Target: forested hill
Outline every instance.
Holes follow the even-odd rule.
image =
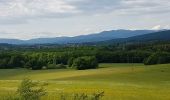
[[[155,32],[153,33],[142,35],[131,37],[126,39],[129,41],[156,41],[159,40],[157,41],[161,40],[159,41],[163,40],[167,41],[165,40],[170,40],[170,30],[166,30],[166,31]]]
[[[20,44],[25,42],[23,40],[13,39],[8,39],[0,38],[0,43],[3,44]]]
[[[90,44],[94,44],[92,45],[99,44],[101,45],[106,44],[121,43],[131,43],[142,42],[146,42],[161,41],[170,41],[170,30],[163,30],[165,31],[154,32],[147,34],[135,36],[126,38],[122,38],[109,40],[105,41],[92,43],[87,43]]]
[[[83,35],[79,36],[71,37],[65,37],[47,38],[40,38],[28,40],[24,40],[10,39],[0,39],[0,43],[15,44],[31,44],[29,45],[38,44],[62,44],[60,45],[67,44],[102,44],[106,44],[130,42],[139,42],[156,41],[161,41],[170,40],[170,30],[155,31],[151,30],[138,30],[134,31],[130,30],[115,30],[111,31],[106,31],[96,34]]]

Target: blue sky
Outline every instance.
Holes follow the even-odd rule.
[[[127,29],[170,29],[170,0],[0,0],[0,38],[8,38],[27,39],[43,37],[48,37],[69,36],[73,36],[85,34],[94,33],[106,30]]]

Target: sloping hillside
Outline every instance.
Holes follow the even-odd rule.
[[[73,37],[62,37],[46,38],[39,38],[27,40],[23,40],[11,39],[0,39],[0,43],[17,44],[48,44],[46,43],[55,44],[59,44],[76,43],[93,42],[105,41],[108,40],[122,38],[126,38],[134,36],[142,35],[143,34],[147,34],[155,31],[151,30],[113,30],[111,31],[106,31],[98,33],[86,35],[82,35]]]
[[[91,43],[93,42],[89,43],[90,44],[96,45],[95,44],[103,45],[117,43],[126,43],[124,42],[129,43],[143,42],[147,42],[160,41],[170,41],[170,30],[165,30],[163,31],[155,32],[147,34],[135,36],[126,38],[122,38],[109,40],[100,42],[95,42]]]

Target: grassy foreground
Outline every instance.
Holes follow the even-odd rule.
[[[74,93],[87,93],[92,94],[90,93],[105,91],[104,95],[103,100],[170,100],[170,64],[159,65],[149,66],[145,66],[141,64],[100,64],[100,69],[84,70],[80,71],[72,69],[56,70],[39,70],[35,71],[23,69],[0,69],[0,100],[2,96],[6,95],[9,93],[13,93],[16,91],[17,87],[23,78],[28,77],[33,80],[42,82],[46,82],[49,84],[46,88],[48,92],[48,95],[44,96],[42,100],[59,100],[59,94],[66,94],[70,95]]]

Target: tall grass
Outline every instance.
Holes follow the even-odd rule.
[[[16,93],[5,95],[6,96],[2,97],[2,100],[41,100],[41,98],[47,94],[46,89],[45,91],[44,86],[48,84],[40,84],[39,82],[34,82],[31,80],[27,78],[23,80],[22,81],[20,85],[19,85],[17,90]],[[104,96],[104,92],[97,92],[99,93],[94,93],[89,95],[85,93],[78,93],[71,95],[67,95],[69,94],[63,93],[58,95],[59,100],[99,100]],[[49,98],[46,99],[50,100]],[[57,98],[54,99],[57,100]]]

